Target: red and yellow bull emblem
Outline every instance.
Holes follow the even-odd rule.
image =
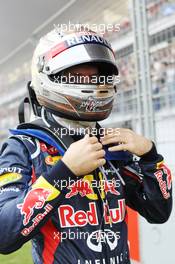
[[[17,208],[20,209],[21,214],[24,215],[23,225],[26,226],[29,222],[31,218],[34,213],[34,209],[40,209],[44,207],[44,205],[52,191],[48,189],[38,188],[34,189],[31,189],[33,190],[29,191],[25,198],[23,203],[17,205]]]
[[[23,203],[17,205],[17,208],[20,209],[21,214],[24,215],[23,223],[25,227],[30,221],[30,220],[34,214],[35,210],[37,210],[42,209],[47,201],[50,201],[56,198],[60,193],[60,191],[59,191],[55,188],[41,176],[40,176],[37,181],[33,185],[31,190],[29,191],[24,199]]]
[[[98,200],[98,195],[95,193],[93,188],[96,187],[99,189],[100,195],[103,200],[108,192],[114,195],[120,195],[120,193],[117,189],[116,191],[116,183],[114,178],[111,180],[103,180],[103,177],[100,171],[98,175],[99,177],[99,183],[98,181],[94,179],[94,175],[87,175],[82,178],[84,179],[81,179],[68,186],[67,188],[70,189],[70,192],[66,194],[65,198],[70,198],[79,194],[81,197],[85,197],[85,196],[89,199],[94,200]]]
[[[88,181],[81,179],[75,182],[67,188],[71,190],[70,191],[67,195],[66,193],[66,198],[71,198],[71,197],[79,194],[82,198],[83,197],[89,194],[93,194],[94,192],[89,182],[90,181]]]

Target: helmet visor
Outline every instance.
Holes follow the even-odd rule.
[[[73,66],[78,65],[84,63],[105,62],[109,64],[113,67],[113,73],[114,75],[118,75],[118,71],[115,60],[114,54],[112,50],[106,46],[100,44],[96,44],[92,43],[94,44],[83,44],[74,46],[65,50],[54,57],[49,59],[45,61],[45,66],[42,71],[48,75],[56,73]]]

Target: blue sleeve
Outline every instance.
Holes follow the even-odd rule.
[[[122,175],[126,185],[125,184],[126,203],[128,206],[137,211],[150,223],[163,223],[167,221],[171,213],[172,207],[172,194],[171,173],[168,167],[164,164],[163,157],[159,154],[157,152],[155,145],[153,145],[151,151],[141,157],[140,161],[134,161],[130,162],[127,166],[123,167],[123,171]]]
[[[11,137],[7,142],[3,144],[0,155],[0,253],[5,254],[11,253],[19,248],[38,233],[40,229],[52,213],[55,207],[58,207],[65,195],[64,190],[60,190],[54,186],[54,180],[60,178],[67,179],[74,176],[72,172],[68,169],[62,161],[58,161],[51,171],[50,175],[41,175],[33,185],[31,181],[32,171],[32,166],[30,156],[26,147],[21,142]]]

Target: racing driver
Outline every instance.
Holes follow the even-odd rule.
[[[31,117],[29,122],[23,122],[15,129],[11,129],[11,135],[2,146],[0,160],[0,253],[8,254],[17,250],[27,241],[32,240],[32,249],[33,263],[39,264],[130,264],[127,229],[127,206],[138,212],[150,223],[160,224],[166,222],[170,215],[172,207],[171,173],[164,163],[163,158],[157,151],[154,142],[126,128],[114,128],[102,129],[97,121],[105,120],[111,112],[116,91],[115,77],[119,74],[111,44],[100,35],[86,28],[80,27],[71,32],[55,29],[50,32],[41,39],[34,52],[32,63],[32,81],[28,85],[29,96],[31,107]]]

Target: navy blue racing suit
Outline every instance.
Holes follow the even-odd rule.
[[[171,182],[171,172],[165,165],[162,156],[158,154],[154,144],[150,151],[137,160],[131,154],[123,153],[123,158],[115,158],[115,152],[111,157],[106,148],[106,164],[87,175],[76,177],[63,162],[60,157],[64,155],[64,150],[53,139],[50,135],[46,136],[42,131],[37,132],[33,129],[13,130],[13,135],[3,144],[0,155],[0,253],[7,254],[17,250],[27,241],[32,240],[32,250],[33,260],[35,264],[129,264],[130,260],[128,245],[127,224],[127,206],[137,211],[150,223],[164,223],[170,216],[172,205]],[[74,136],[74,140],[79,139]]]

